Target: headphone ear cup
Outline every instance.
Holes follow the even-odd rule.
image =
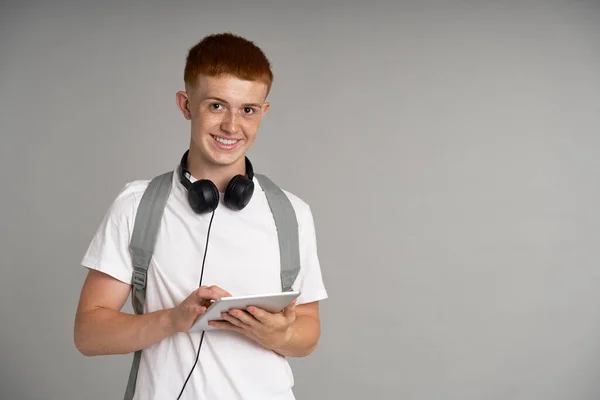
[[[254,190],[254,181],[242,175],[237,175],[232,178],[227,187],[225,193],[224,202],[227,207],[236,210],[240,210],[246,207],[252,197]]]
[[[219,193],[217,187],[210,180],[198,180],[191,184],[188,190],[188,199],[191,207],[196,213],[201,214],[214,211],[217,207],[219,202]]]

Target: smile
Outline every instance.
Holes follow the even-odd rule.
[[[222,151],[232,151],[238,148],[238,146],[241,146],[242,140],[240,139],[227,139],[210,134],[213,137],[216,148],[221,150]]]
[[[226,139],[211,135],[217,142],[223,144],[227,146],[230,146],[235,144],[240,140],[232,139]]]

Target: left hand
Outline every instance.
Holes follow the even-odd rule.
[[[247,311],[238,309],[233,309],[226,313],[222,313],[221,316],[225,321],[210,321],[209,325],[216,328],[234,331],[244,335],[258,343],[262,346],[272,350],[281,348],[285,346],[291,341],[292,335],[292,325],[296,319],[296,299],[281,312],[274,314],[253,306],[247,307]]]

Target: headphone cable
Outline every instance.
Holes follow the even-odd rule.
[[[205,331],[202,331],[200,341],[199,343],[195,361],[185,381],[177,398],[179,400],[181,397],[185,388],[198,361],[201,347],[204,337]],[[209,224],[206,241],[204,254],[203,258],[200,278],[199,283],[199,287],[203,286],[202,285],[202,280],[203,276],[204,268],[208,246],[209,239],[212,222],[216,211],[213,210]]]

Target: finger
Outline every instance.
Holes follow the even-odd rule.
[[[203,306],[207,308],[211,306],[214,301],[210,299],[197,299],[200,306]]]
[[[190,304],[182,308],[183,312],[189,315],[194,315],[196,316],[201,314],[205,312],[206,311],[206,307],[196,304]]]
[[[214,300],[218,299],[222,297],[226,297],[231,296],[229,293],[217,287],[205,287],[203,286],[196,290],[197,298],[201,301],[208,300]]]
[[[219,294],[220,297],[229,297],[233,296],[231,294],[220,287],[215,285],[213,285],[208,288],[211,289],[215,291]]]
[[[251,328],[246,324],[239,319],[233,316],[228,313],[221,313],[221,318],[235,326],[245,330]]]
[[[204,306],[196,306],[195,309],[195,313],[199,315],[203,314],[208,309]]]
[[[251,306],[247,307],[248,312],[258,321],[263,324],[268,324],[271,322],[273,315],[264,310],[254,306]]]
[[[294,321],[296,314],[296,300],[295,300],[289,304],[284,310],[284,315],[287,321]]]
[[[244,330],[226,321],[209,321],[208,324],[210,326],[219,329],[227,330],[231,331],[235,331],[239,333],[244,333]]]
[[[238,309],[233,309],[229,311],[230,315],[239,320],[250,327],[255,328],[261,325],[261,322],[259,321],[255,318],[249,313]]]
[[[284,314],[287,318],[288,317],[295,314],[296,306],[296,300],[293,300],[288,306],[284,308]]]

